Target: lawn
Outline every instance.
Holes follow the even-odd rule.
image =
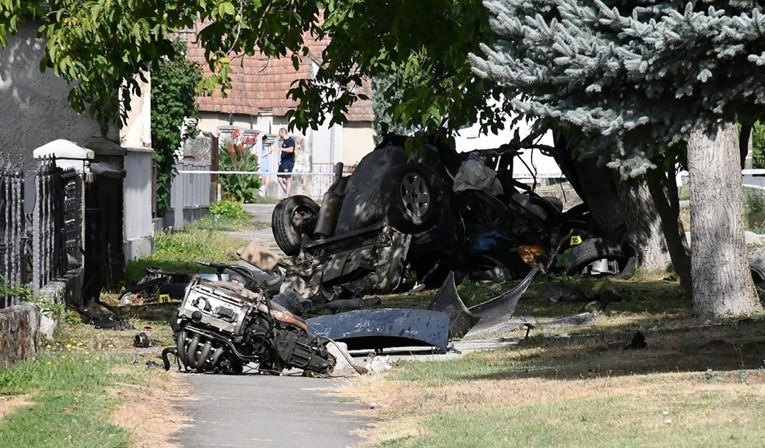
[[[504,336],[518,343],[508,348],[469,353],[460,359],[438,362],[400,361],[386,374],[353,379],[341,393],[370,406],[366,413],[378,422],[367,434],[370,446],[391,447],[425,447],[674,446],[762,446],[762,422],[765,417],[765,321],[758,319],[713,323],[693,319],[689,304],[681,299],[675,280],[644,276],[636,280],[543,280],[537,283],[519,303],[516,316],[534,316],[540,321],[581,311],[598,292],[611,291],[621,298],[602,309],[594,323],[585,327],[533,330],[527,339],[520,329]],[[548,290],[551,284],[573,284],[588,293],[578,301],[550,303]],[[638,330],[646,337],[647,348],[637,350],[624,349]]]
[[[347,382],[340,394],[370,407],[365,413],[377,422],[367,433],[369,446],[391,447],[680,446],[760,446],[765,397],[765,322],[759,319],[711,323],[693,319],[690,303],[682,298],[675,276],[641,274],[630,280],[539,277],[520,301],[514,315],[542,322],[584,311],[597,311],[595,322],[581,327],[533,329],[528,335],[521,329],[510,331],[503,337],[516,343],[508,348],[469,353],[459,359],[436,362],[398,361],[389,373],[355,378]],[[161,347],[173,344],[168,322],[175,316],[177,303],[119,307],[117,311],[137,328],[133,331],[96,330],[89,326],[71,325],[33,361],[21,363],[0,374],[0,395],[13,396],[13,401],[0,397],[0,417],[4,401],[24,404],[0,419],[0,445],[85,447],[172,446],[184,418],[172,403],[183,389],[184,375],[159,369],[158,348],[133,349],[133,336],[143,330]],[[227,230],[235,224],[201,223],[184,231],[158,236],[156,255],[130,265],[137,273],[146,266],[199,270],[192,260],[230,261],[243,241],[214,229],[220,224]],[[512,288],[515,284],[489,285],[464,282],[457,288],[466,305],[478,304]],[[425,308],[436,291],[382,296],[382,306]],[[646,337],[646,349],[625,350],[637,330]]]
[[[0,417],[0,444],[4,447],[115,447],[174,447],[175,437],[185,419],[169,399],[178,398],[175,391],[184,389],[180,375],[159,368],[158,347],[139,349],[133,347],[133,337],[140,331],[147,333],[160,345],[173,342],[165,317],[144,319],[139,311],[132,311],[136,331],[96,330],[92,326],[65,324],[54,342],[47,343],[36,359],[18,363],[0,372]]]

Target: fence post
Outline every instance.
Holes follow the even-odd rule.
[[[219,140],[217,135],[214,135],[211,140],[211,147],[210,151],[211,157],[211,171],[219,171]],[[219,197],[219,178],[217,174],[211,175],[210,194],[210,202],[218,201]]]
[[[21,164],[14,164],[6,157],[5,160],[0,159],[0,184],[2,188],[0,195],[0,200],[3,204],[2,211],[3,224],[1,244],[3,248],[3,265],[0,274],[5,280],[6,286],[12,288],[24,284],[26,278],[25,273],[24,252],[26,248],[25,243],[24,190],[24,176]],[[1,308],[12,306],[18,304],[18,297],[12,297],[5,291],[2,296]]]

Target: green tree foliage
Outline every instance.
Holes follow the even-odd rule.
[[[422,2],[336,0],[327,3],[322,29],[332,40],[323,53],[315,81],[305,80],[289,92],[290,96],[301,101],[291,116],[299,127],[320,123],[326,113],[335,122],[344,123],[343,113],[359,96],[354,89],[365,78],[380,76],[384,81],[375,87],[376,95],[393,100],[386,112],[392,122],[405,128],[430,131],[453,130],[479,121],[487,129],[498,129],[506,115],[501,103],[497,106],[488,106],[501,97],[502,89],[490,81],[473,76],[467,55],[478,50],[481,42],[493,41],[488,19],[488,13],[479,0],[434,0]]]
[[[71,84],[69,103],[78,112],[89,111],[106,131],[111,123],[125,119],[130,93],[139,93],[139,83],[133,76],[146,71],[156,62],[173,55],[173,33],[192,28],[200,21],[210,23],[197,35],[197,40],[205,49],[207,62],[213,73],[205,82],[209,91],[220,84],[225,89],[231,86],[231,55],[243,54],[254,55],[257,50],[270,57],[293,57],[295,61],[309,53],[303,35],[323,35],[317,21],[319,4],[315,1],[255,0],[51,0],[46,2],[31,0],[0,0],[0,44],[7,44],[7,35],[15,33],[20,22],[32,18],[40,23],[39,34],[48,39],[43,65]]]
[[[4,44],[7,34],[15,32],[19,21],[33,16],[41,23],[39,34],[49,39],[43,64],[72,84],[69,102],[79,112],[89,111],[106,128],[119,117],[124,118],[130,91],[139,92],[135,76],[173,53],[172,32],[193,28],[200,20],[208,25],[198,33],[197,41],[205,50],[207,63],[213,74],[205,80],[206,90],[211,92],[220,85],[224,94],[231,84],[231,75],[241,55],[253,55],[259,51],[267,57],[290,57],[297,68],[300,62],[319,61],[316,79],[300,81],[290,92],[290,96],[300,101],[299,107],[290,113],[292,124],[300,128],[317,127],[328,115],[333,123],[344,123],[348,107],[361,97],[358,87],[364,80],[379,75],[392,80],[379,92],[389,98],[402,98],[387,111],[392,121],[410,129],[437,130],[443,126],[452,131],[467,123],[480,122],[488,129],[498,129],[504,117],[504,103],[490,107],[488,99],[499,99],[503,89],[472,74],[467,54],[479,51],[479,43],[493,40],[488,20],[489,15],[480,0],[439,0],[402,2],[398,0],[105,0],[53,0],[46,2],[19,0],[0,0],[0,44]],[[311,54],[310,49],[316,40],[332,38],[322,54]]]
[[[195,126],[184,125],[188,119],[194,120],[198,113],[196,102],[197,89],[202,80],[201,68],[187,59],[185,46],[183,42],[178,41],[173,44],[174,53],[155,62],[151,69],[152,83],[151,94],[152,104],[151,137],[157,171],[157,208],[160,215],[168,209],[171,183],[175,173],[176,154],[183,140],[194,137],[197,131]]]
[[[664,174],[686,155],[693,185],[691,199],[692,237],[694,257],[691,261],[695,312],[711,317],[760,311],[746,265],[741,220],[741,184],[730,178],[739,170],[732,155],[738,153],[738,140],[734,124],[737,119],[753,120],[764,113],[765,91],[760,80],[765,72],[765,18],[759,5],[748,1],[677,1],[486,0],[486,4],[492,13],[491,25],[501,38],[495,45],[483,45],[481,55],[472,56],[476,74],[524,93],[511,102],[523,113],[540,118],[539,124],[579,130],[589,142],[582,153],[599,158],[626,175],[637,176],[658,172],[669,182],[672,177]],[[716,209],[712,199],[722,197],[728,201],[728,214]],[[709,257],[722,256],[732,259],[727,265],[709,266]],[[720,163],[705,166],[706,155],[717,155]],[[677,193],[666,181],[663,185],[674,199],[676,211]]]
[[[512,100],[517,108],[530,115],[583,130],[586,134],[597,138],[585,152],[612,161],[611,165],[629,174],[637,176],[656,166],[673,144],[685,142],[695,123],[710,122],[737,116],[759,116],[765,103],[765,91],[760,80],[765,70],[765,40],[761,39],[765,24],[765,16],[749,2],[613,1],[490,0],[485,3],[493,14],[492,25],[502,39],[495,46],[484,45],[482,55],[473,56],[476,74],[522,90],[524,97]]]

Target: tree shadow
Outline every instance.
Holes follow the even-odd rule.
[[[614,327],[606,332],[542,337],[534,336],[520,341],[518,346],[504,350],[492,358],[492,371],[461,374],[456,380],[489,380],[535,378],[558,380],[578,380],[588,378],[608,377],[677,372],[705,372],[709,369],[719,372],[762,368],[765,360],[765,321],[758,319],[707,325],[699,322],[684,320],[662,328],[657,327],[639,330],[645,337],[648,346],[642,349],[625,349],[631,341],[639,322]],[[507,367],[501,366],[504,359]],[[479,358],[484,355],[474,354]]]

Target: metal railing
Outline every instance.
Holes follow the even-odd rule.
[[[67,259],[64,262],[64,269],[68,267],[70,260],[79,265],[82,265],[83,259],[83,219],[84,215],[83,210],[83,180],[81,176],[73,170],[68,170],[61,174],[64,196],[63,200],[64,204],[63,216],[64,222],[64,254]]]
[[[62,181],[56,170],[56,165],[54,159],[44,159],[39,161],[34,183],[35,187],[35,203],[32,222],[32,290],[37,293],[43,285],[62,273],[61,266],[65,256],[63,248],[63,200]]]
[[[0,309],[18,304],[18,298],[11,295],[9,289],[26,283],[26,268],[24,256],[26,245],[26,220],[24,214],[24,176],[21,165],[12,163],[6,158],[0,158],[0,273],[2,285],[0,292]]]
[[[83,181],[81,176],[72,169],[63,171],[57,167],[54,159],[39,159],[37,169],[32,174],[33,178],[27,178],[20,165],[12,165],[5,159],[0,164],[0,272],[3,288],[0,294],[0,308],[18,305],[19,298],[12,295],[11,290],[23,285],[29,285],[33,292],[37,292],[49,282],[67,272],[71,264],[78,265],[82,264],[83,198]],[[33,187],[34,207],[29,215],[25,215],[25,185],[28,179],[30,183],[26,187]]]
[[[295,179],[301,179],[301,186],[296,189],[293,186],[293,193],[297,194],[301,194],[316,198],[321,198],[334,181],[334,173],[333,164],[327,163],[323,164],[311,164],[311,172],[303,172],[281,173],[281,175],[288,175]],[[276,172],[266,174],[256,171],[226,171],[207,169],[201,167],[197,167],[193,169],[188,169],[178,165],[178,171],[179,175],[186,175],[192,177],[219,175],[255,175],[263,177],[266,175],[272,177],[272,181],[275,181],[277,174]],[[350,175],[355,167],[344,167],[343,173],[345,176]],[[204,178],[201,182],[207,182]],[[175,190],[175,183],[173,186]]]

